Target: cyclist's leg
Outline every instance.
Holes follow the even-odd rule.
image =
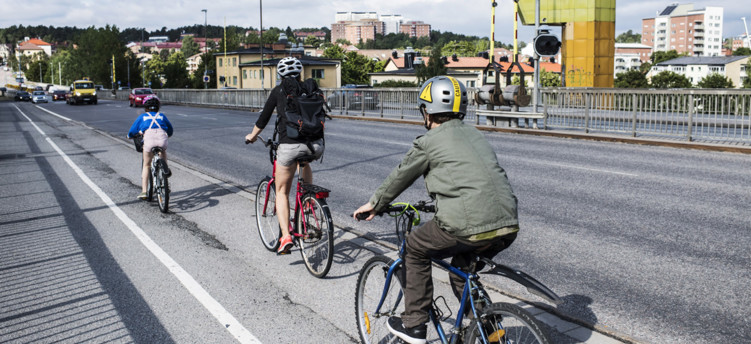
[[[457,239],[467,250],[463,250],[457,247],[457,254],[453,255],[450,265],[466,271],[472,262],[475,254],[486,258],[491,259],[503,250],[509,247],[516,237],[516,233],[506,235],[486,240],[473,242],[467,240]],[[465,282],[464,279],[453,274],[449,274],[450,279],[453,291],[458,300],[461,300]],[[480,270],[483,266],[477,266],[475,270]]]
[[[282,232],[282,237],[286,237],[289,236],[289,220],[290,214],[289,195],[296,169],[296,163],[286,166],[278,163],[276,167],[275,177],[276,193],[276,204],[277,216]]]
[[[142,192],[145,193],[147,192],[148,180],[149,180],[150,168],[151,162],[153,158],[153,154],[150,150],[148,151],[144,149],[143,154],[142,179]]]
[[[305,184],[312,184],[313,182],[313,174],[312,169],[310,165],[310,163],[306,163],[302,168],[302,172],[301,170],[303,180]]]
[[[430,258],[445,258],[453,255],[453,250],[457,243],[456,238],[450,235],[438,227],[433,219],[424,225],[416,229],[407,237],[405,263],[406,270],[405,297],[405,313],[402,317],[403,324],[407,328],[415,327],[428,322],[429,318],[427,311],[432,306],[433,290],[431,271],[432,264]]]

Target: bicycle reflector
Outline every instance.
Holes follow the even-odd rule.
[[[367,312],[364,312],[364,320],[366,328],[366,332],[369,334],[371,333],[369,317]]]
[[[500,329],[496,331],[488,336],[488,341],[491,343],[499,343],[502,341],[501,340],[505,334],[505,330],[504,329]]]

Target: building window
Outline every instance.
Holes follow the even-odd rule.
[[[312,69],[312,78],[317,79],[324,79],[324,69]]]
[[[247,70],[243,70],[243,79],[247,79]]]
[[[223,65],[223,59],[221,58],[217,60],[219,61],[219,67],[222,67]]]
[[[233,85],[237,85],[238,78],[236,77],[238,76],[233,76]]]
[[[235,67],[237,64],[237,58],[235,57],[232,58],[233,67]]]

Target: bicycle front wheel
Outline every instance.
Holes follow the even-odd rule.
[[[333,259],[334,250],[333,223],[329,209],[325,199],[319,199],[312,195],[305,195],[302,200],[302,207],[297,217],[296,229],[303,235],[298,241],[300,245],[302,258],[309,272],[316,277],[321,278],[325,276],[330,269]]]
[[[156,176],[156,190],[159,207],[162,213],[168,213],[170,192],[168,178],[164,174],[164,164],[163,160],[159,160],[157,165]]]
[[[547,344],[552,343],[542,329],[539,322],[529,313],[520,307],[506,303],[494,303],[484,309],[480,314],[480,320],[481,328],[489,343],[512,343],[529,344],[536,343]],[[477,321],[472,321],[467,331],[465,343],[484,343]]]
[[[389,268],[395,261],[385,256],[375,256],[365,263],[359,274],[357,284],[355,299],[356,320],[361,341],[366,344],[375,343],[400,343],[400,339],[393,335],[387,327],[387,319],[392,316],[398,316],[404,311],[403,290],[400,274],[401,266],[397,268],[388,286],[386,286],[386,279]],[[381,309],[376,311],[383,294],[384,300]]]
[[[275,209],[276,196],[274,182],[270,183],[270,178],[266,177],[258,186],[256,192],[255,210],[256,216],[257,228],[263,244],[266,249],[273,252],[279,247],[279,240],[281,236],[281,231]]]

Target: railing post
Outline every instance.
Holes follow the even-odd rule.
[[[377,93],[379,96],[380,117],[383,118],[384,116],[384,111],[383,107],[384,101],[383,102],[384,97],[384,93],[388,91],[382,91],[384,92],[379,92]]]
[[[687,128],[687,141],[692,141],[692,128],[693,122],[694,108],[694,104],[693,93],[689,94],[689,110]]]
[[[591,94],[586,91],[585,92],[585,103],[585,133],[589,133],[590,113],[590,108],[591,100],[590,98]]]
[[[404,109],[403,105],[404,101],[404,96],[405,92],[399,92],[400,96],[399,97],[400,118],[400,119],[404,119]]]
[[[548,108],[550,100],[550,93],[543,93],[542,96],[544,102],[543,113],[543,125],[546,129],[547,128],[547,124]]]
[[[362,91],[361,94],[361,116],[364,117],[365,115],[365,101],[366,95],[365,97],[366,91]]]
[[[638,111],[637,110],[639,97],[638,99],[637,94],[632,94],[632,100],[631,105],[633,110],[632,111],[632,137],[636,137],[637,119],[637,115]]]

